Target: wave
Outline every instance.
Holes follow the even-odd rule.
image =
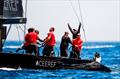
[[[15,48],[20,48],[20,46],[4,46],[3,49],[8,48],[12,48],[10,49]]]
[[[12,71],[19,70],[23,70],[20,68],[16,69],[14,68],[2,67],[1,66],[0,70]]]
[[[83,48],[88,49],[97,49],[100,48],[98,49],[103,48],[113,48],[117,46],[113,45],[97,45],[95,46],[83,46]]]
[[[92,49],[105,48],[111,48],[118,47],[120,46],[112,45],[97,45],[93,46],[84,46],[81,48],[86,49]],[[9,48],[12,49],[16,49],[22,47],[20,46],[4,46],[3,49]]]

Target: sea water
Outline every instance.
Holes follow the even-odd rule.
[[[109,73],[107,72],[93,71],[70,69],[64,69],[50,70],[36,69],[38,70],[30,69],[6,69],[1,68],[0,71],[0,79],[120,79],[120,42],[86,42],[88,43],[84,43],[83,46],[81,53],[81,58],[84,59],[93,59],[95,52],[99,52],[101,56],[102,60],[101,63],[108,67],[113,71]],[[12,52],[16,51],[16,49],[20,47],[22,43],[23,42],[13,41],[7,41],[4,46],[3,50],[6,52]],[[57,42],[57,43],[54,49],[55,51],[55,56],[59,56],[59,50],[60,42]],[[42,51],[43,47],[40,47],[39,50],[39,55],[42,55]],[[71,46],[70,45],[69,50],[71,50]],[[20,51],[20,53],[23,53],[23,51]],[[68,54],[69,56],[69,53]]]

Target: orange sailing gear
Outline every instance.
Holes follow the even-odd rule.
[[[80,38],[77,38],[73,39],[72,44],[74,48],[75,51],[81,51],[82,47],[83,40],[79,37]]]
[[[55,40],[55,36],[53,32],[49,32],[48,35],[45,40],[45,43],[50,46],[54,46],[56,42]]]
[[[25,38],[25,42],[24,46],[27,46],[32,44],[36,44],[38,39],[39,39],[39,38],[35,32],[31,32],[27,34],[26,34]]]

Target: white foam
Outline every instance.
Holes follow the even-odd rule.
[[[112,48],[116,46],[113,45],[97,45],[93,46],[83,46],[82,48],[92,49],[97,48]],[[5,46],[2,48],[15,48],[16,49],[22,47],[20,46]]]
[[[94,46],[83,46],[83,48],[92,49],[97,48],[95,49],[100,48],[112,48],[116,46],[113,45],[98,45]]]
[[[2,48],[20,48],[20,46],[5,46]]]
[[[12,71],[18,70],[22,70],[21,66],[20,68],[19,66],[17,69],[13,68],[3,67],[1,67],[0,70]]]
[[[17,69],[4,67],[1,67],[0,70],[5,70],[10,71],[17,70]]]

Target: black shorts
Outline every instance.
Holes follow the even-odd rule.
[[[37,47],[36,45],[29,45],[27,46],[23,46],[22,48],[24,49],[26,53],[32,54],[34,52],[35,54]]]
[[[53,46],[45,45],[45,46],[42,52],[43,56],[50,56],[50,55],[53,51]]]

